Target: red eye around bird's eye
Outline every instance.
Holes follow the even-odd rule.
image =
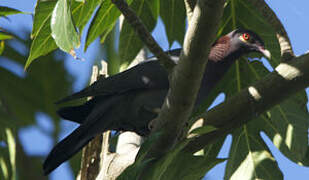
[[[244,33],[243,35],[243,39],[246,40],[246,41],[250,39],[250,35],[248,33]]]

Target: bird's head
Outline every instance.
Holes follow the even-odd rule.
[[[250,30],[241,29],[237,29],[233,31],[226,35],[227,36],[230,38],[230,46],[232,49],[230,50],[237,50],[242,54],[240,55],[246,54],[252,52],[256,52],[260,53],[264,56],[269,59],[271,58],[271,56],[270,52],[266,49],[265,48],[263,40],[254,32]]]

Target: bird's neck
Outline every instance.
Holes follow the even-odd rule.
[[[196,103],[196,107],[205,101],[210,92],[215,86],[222,78],[234,62],[240,57],[246,53],[240,48],[234,50],[233,49],[225,50],[229,53],[222,53],[222,55],[220,58],[212,59],[211,54],[210,55],[203,77],[198,95]],[[211,52],[215,50],[213,47],[210,53],[218,53],[216,52]]]

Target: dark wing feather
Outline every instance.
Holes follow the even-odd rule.
[[[168,77],[167,73],[157,60],[149,60],[149,61],[141,63],[132,68],[125,71],[121,73],[109,77],[104,79],[102,78],[95,82],[90,86],[61,100],[55,103],[57,104],[85,97],[92,96],[99,96],[97,95],[107,96],[115,94],[120,94],[132,90],[143,89],[148,88],[157,89],[168,88],[169,86],[168,81]]]

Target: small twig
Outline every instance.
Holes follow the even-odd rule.
[[[163,50],[157,43],[147,29],[140,19],[135,13],[128,5],[125,1],[126,0],[111,0],[117,7],[122,13],[125,17],[125,18],[131,25],[133,27],[140,38],[154,55],[158,58],[161,65],[170,73],[175,65],[175,64],[171,59]]]

